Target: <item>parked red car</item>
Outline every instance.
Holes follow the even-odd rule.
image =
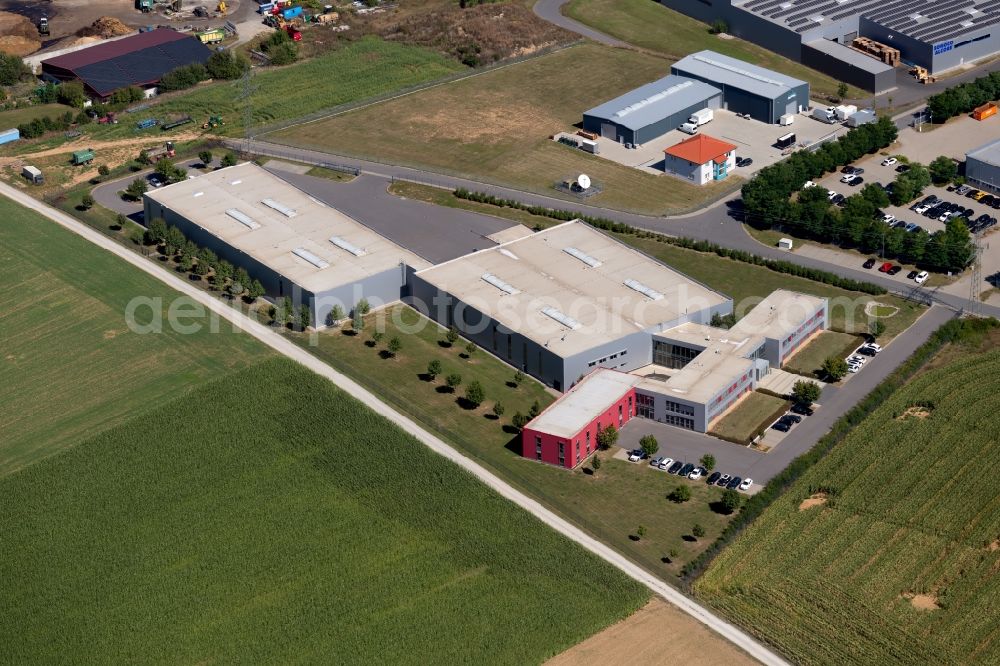
[[[879,272],[886,273],[888,273],[891,269],[893,265],[891,262],[884,262],[879,268]]]

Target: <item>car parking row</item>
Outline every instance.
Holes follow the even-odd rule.
[[[809,406],[796,403],[791,406],[790,410],[776,420],[770,427],[775,430],[781,432],[789,432],[793,426],[801,422],[803,417],[813,415],[813,410]]]
[[[747,493],[754,481],[750,478],[743,479],[738,476],[714,472],[710,473],[703,466],[693,463],[688,463],[665,456],[661,456],[650,460],[650,466],[669,474],[695,481],[705,478],[708,485],[714,485]],[[629,452],[628,461],[633,462],[638,462],[649,457],[640,448]]]
[[[880,345],[872,342],[863,344],[852,352],[845,360],[848,366],[848,372],[853,374],[859,372],[863,367],[869,358],[876,356],[882,349]]]

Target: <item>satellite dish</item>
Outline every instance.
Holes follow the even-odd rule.
[[[585,174],[581,174],[577,179],[577,183],[581,190],[587,190],[591,185],[591,180],[589,176]]]

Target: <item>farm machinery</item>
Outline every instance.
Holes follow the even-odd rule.
[[[166,141],[164,145],[146,151],[146,156],[150,162],[156,162],[162,159],[175,157],[175,148],[172,141]]]
[[[916,80],[925,85],[936,82],[937,78],[929,73],[927,69],[921,66],[915,66],[908,71]]]
[[[212,129],[224,125],[224,118],[220,115],[211,115],[206,122],[202,125],[202,129]]]

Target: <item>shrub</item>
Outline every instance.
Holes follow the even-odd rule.
[[[235,79],[240,77],[250,68],[250,63],[241,55],[233,53],[232,51],[227,50],[214,52],[205,64],[205,68],[209,76],[214,79]]]
[[[641,448],[647,456],[651,456],[659,450],[659,445],[657,439],[652,435],[647,434],[642,437],[639,442]]]
[[[498,419],[502,417],[505,411],[505,407],[498,401],[493,405],[492,412],[494,416]]]
[[[699,523],[695,523],[692,528],[691,533],[693,537],[698,538],[704,537],[705,533],[704,529]]]
[[[831,356],[824,360],[822,364],[822,370],[826,378],[834,382],[838,381],[844,377],[848,371],[848,367],[845,359],[835,356]]]
[[[429,362],[427,368],[427,374],[432,382],[442,371],[442,364],[440,360],[434,359]]]
[[[462,378],[460,374],[456,373],[451,373],[446,378],[446,383],[449,388],[454,389],[458,387],[462,382]]]
[[[808,406],[817,400],[820,396],[821,390],[819,386],[816,382],[804,380],[794,382],[791,396],[793,401],[799,404]]]
[[[465,394],[465,399],[470,403],[478,408],[485,399],[485,392],[480,382],[474,380],[467,386]]]
[[[516,429],[521,430],[526,426],[529,421],[529,418],[523,414],[517,411],[512,419],[512,424]]]
[[[724,490],[720,499],[719,503],[724,513],[728,515],[736,511],[739,507],[742,500],[737,490],[727,489]]]
[[[618,431],[613,424],[608,424],[597,433],[597,443],[600,449],[605,450],[616,444],[619,435]]]
[[[686,485],[680,485],[676,487],[667,495],[667,499],[676,503],[683,503],[689,501],[691,498],[691,489]]]

